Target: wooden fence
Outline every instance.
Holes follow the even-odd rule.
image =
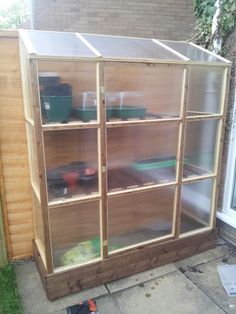
[[[2,167],[0,174],[0,187],[2,203],[2,213],[5,230],[5,239],[7,248],[8,258],[11,259],[21,258],[32,255],[33,224],[32,221],[32,204],[29,174],[28,158],[23,103],[21,83],[19,55],[18,32],[5,31],[0,33],[0,160]]]

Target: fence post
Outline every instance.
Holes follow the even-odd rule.
[[[0,199],[0,267],[4,266],[8,263],[6,247],[4,231],[3,218],[2,214],[2,210],[1,197]]]

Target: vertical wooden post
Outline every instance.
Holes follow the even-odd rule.
[[[39,91],[38,74],[37,65],[37,61],[33,59],[30,59],[30,75],[31,79],[32,99],[33,112],[34,116],[35,130],[37,154],[39,175],[40,191],[40,197],[42,214],[43,220],[44,230],[45,246],[45,250],[46,268],[48,273],[52,273],[53,271],[52,249],[51,245],[50,228],[49,222],[48,203],[47,191],[46,182],[46,170],[44,152],[44,141],[42,132],[41,121],[40,104]],[[37,165],[34,166],[37,167]]]
[[[97,88],[98,110],[98,119],[100,126],[98,132],[98,142],[99,164],[99,189],[101,197],[100,204],[100,224],[101,246],[101,255],[104,260],[108,255],[108,211],[107,206],[108,208],[107,201],[107,166],[106,129],[106,119],[105,96],[104,68],[104,62],[99,62],[97,65]]]
[[[178,147],[177,158],[176,169],[177,187],[175,192],[174,213],[174,221],[172,231],[175,237],[179,238],[180,233],[181,213],[181,194],[182,178],[183,168],[184,152],[185,136],[186,124],[187,98],[188,86],[189,72],[189,68],[190,67],[186,66],[183,71],[182,88],[182,93],[180,107],[180,112],[181,122],[179,128],[179,136]]]

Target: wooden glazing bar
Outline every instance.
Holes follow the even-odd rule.
[[[167,118],[163,119],[155,119],[147,120],[149,119],[143,120],[133,120],[124,121],[106,122],[107,128],[118,127],[126,127],[133,126],[146,125],[163,123],[172,122],[180,122],[181,120],[181,118],[170,118],[166,119]]]
[[[45,157],[43,135],[41,131],[41,114],[39,94],[39,86],[38,79],[37,62],[34,60],[30,60],[31,79],[32,97],[33,97],[32,102],[34,114],[36,145],[38,164],[39,173],[40,191],[41,207],[43,220],[44,230],[45,245],[46,265],[45,264],[48,273],[53,273],[53,265],[51,249],[51,244],[50,231],[48,210],[47,203],[48,198],[47,198],[46,175]],[[34,166],[37,167],[37,165]]]
[[[185,118],[189,121],[207,120],[212,119],[219,119],[223,117],[221,114],[213,114],[209,115],[200,115],[188,116]]]
[[[98,120],[100,124],[100,128],[98,130],[98,153],[99,185],[99,189],[101,197],[100,204],[100,226],[101,246],[101,250],[102,258],[105,259],[108,255],[108,217],[107,186],[107,159],[106,136],[106,119],[105,96],[104,68],[104,63],[100,61],[97,65],[97,92],[98,114]]]
[[[97,123],[84,122],[84,123],[77,122],[71,123],[71,122],[67,124],[58,124],[56,123],[52,124],[48,124],[42,125],[42,129],[44,132],[62,130],[67,130],[84,129],[97,128],[101,126]]]
[[[180,114],[182,119],[182,123],[180,124],[179,131],[178,151],[177,154],[176,175],[177,185],[175,193],[174,210],[173,215],[173,231],[174,235],[178,238],[180,233],[181,208],[181,186],[183,169],[184,151],[185,132],[186,126],[186,117],[187,97],[188,87],[189,73],[189,69],[187,66],[184,70],[183,74],[182,83],[182,91],[180,109]]]
[[[178,183],[176,182],[169,182],[167,183],[157,184],[146,186],[140,187],[136,187],[131,189],[121,190],[110,192],[108,192],[109,199],[110,198],[115,197],[119,197],[120,195],[124,195],[137,193],[145,191],[149,191],[159,189],[159,188],[175,186]]]
[[[92,201],[100,200],[100,195],[96,194],[98,195],[93,195],[77,197],[61,200],[49,201],[48,206],[49,210],[51,209],[64,207],[65,206],[79,204],[87,202]]]
[[[189,178],[183,178],[182,181],[184,183],[194,182],[206,179],[215,178],[217,175],[215,173],[211,173],[211,174],[202,175],[200,176],[196,176]]]

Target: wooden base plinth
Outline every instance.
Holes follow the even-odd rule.
[[[37,246],[34,241],[34,253],[37,267],[41,277],[48,299],[51,301],[68,294],[79,291],[116,280],[128,276],[169,263],[182,259],[195,254],[203,252],[216,246],[217,233],[217,229],[213,229],[213,230],[186,238],[180,239],[172,239],[161,243],[151,244],[140,247],[121,253],[111,256],[105,260],[84,266],[67,270],[59,273],[49,274],[46,271],[41,259]]]

